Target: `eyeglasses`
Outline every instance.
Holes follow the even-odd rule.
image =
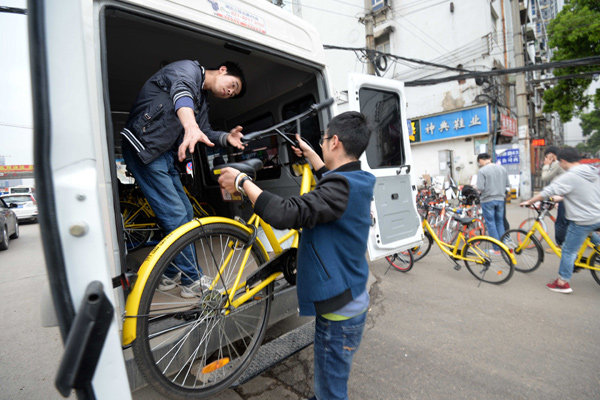
[[[328,137],[324,138],[320,138],[319,141],[319,145],[322,146],[324,141],[327,140],[329,140],[333,138],[331,137]]]

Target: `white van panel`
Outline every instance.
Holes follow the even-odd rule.
[[[412,157],[407,129],[404,90],[403,82],[368,75],[350,74],[348,85],[348,101],[350,110],[360,111],[366,114],[374,128],[368,148],[361,157],[362,168],[372,173],[376,178],[373,201],[371,205],[372,225],[368,245],[368,249],[371,261],[413,247],[421,242],[423,235],[420,219],[417,212],[416,203],[417,190],[410,172],[412,164]]]

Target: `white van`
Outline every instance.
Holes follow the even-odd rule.
[[[113,279],[128,271],[134,272],[139,263],[124,247],[119,201],[117,164],[121,159],[119,134],[133,101],[145,81],[166,63],[186,59],[198,60],[200,64],[210,68],[226,60],[237,62],[243,68],[247,82],[247,94],[239,100],[211,100],[210,118],[213,128],[227,130],[242,124],[246,133],[270,126],[332,96],[322,44],[313,26],[265,1],[244,0],[62,0],[29,3],[31,65],[33,85],[36,186],[39,194],[40,222],[53,301],[63,337],[67,338],[80,305],[98,297],[85,292],[93,281],[102,282],[103,308],[115,311],[104,329],[99,323],[100,340],[79,360],[67,359],[63,368],[83,362],[85,371],[69,384],[102,399],[122,398],[141,383],[130,383],[138,378],[127,366],[120,338],[125,294],[120,288],[113,289]],[[414,246],[423,238],[415,203],[416,187],[410,175],[412,161],[407,130],[403,87],[401,83],[368,76],[352,75],[348,81],[348,92],[350,109],[362,110],[377,126],[362,160],[362,167],[377,176],[373,207],[373,224],[369,247],[370,258],[375,259]],[[233,152],[203,148],[193,155],[190,181],[193,194],[212,205],[218,214],[231,217],[249,212],[240,202],[223,202],[219,188],[208,176],[215,159],[238,160]],[[263,188],[284,195],[297,194],[298,180],[282,167],[275,166],[265,171],[258,183]],[[302,134],[319,150],[318,139],[338,109],[334,104],[302,124]],[[268,163],[268,158],[279,157],[285,161],[291,157],[288,147],[274,137],[264,142],[265,150],[252,155]],[[294,313],[295,289],[273,302],[272,322]]]

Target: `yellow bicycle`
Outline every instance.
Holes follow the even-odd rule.
[[[296,257],[299,240],[299,231],[291,230],[278,239],[271,226],[254,213],[247,222],[216,216],[197,219],[180,227],[166,236],[150,253],[140,268],[135,286],[127,298],[123,332],[123,346],[132,346],[136,364],[148,383],[165,396],[184,399],[210,397],[232,385],[250,363],[265,334],[274,293],[295,284]],[[171,265],[183,273],[180,263],[187,263],[199,273],[212,277],[210,288],[194,299],[182,298],[177,287],[161,290],[160,283],[166,269]],[[305,112],[253,136],[256,140],[264,134],[275,132],[291,142],[279,129],[295,121],[299,121],[330,105],[331,101],[315,105]],[[300,195],[310,191],[316,185],[311,168],[305,160],[293,166],[296,173],[301,175]],[[231,166],[253,177],[262,166],[261,160],[253,159],[240,163],[226,164],[220,167]],[[259,229],[263,231],[275,255],[272,259],[258,236]],[[188,248],[193,249],[193,260],[182,256],[189,253]],[[291,245],[285,250],[283,244],[289,241]]]
[[[122,189],[120,206],[123,223],[123,228],[125,243],[128,251],[133,251],[144,246],[153,235],[162,230],[150,205],[139,188],[136,186],[132,189]],[[188,190],[184,185],[184,190],[189,199],[193,209],[195,218],[200,218],[215,215],[214,209],[207,203],[200,203]]]
[[[538,236],[545,240],[556,255],[561,258],[562,250],[557,247],[546,231],[543,221],[547,214],[553,207],[554,203],[550,201],[541,201],[539,206],[531,205],[530,208],[536,211],[538,215],[532,226],[528,231],[521,229],[515,229],[507,231],[503,236],[502,240],[513,252],[518,261],[518,266],[516,270],[522,272],[532,272],[536,270],[544,260],[544,252]],[[576,271],[581,268],[585,269],[589,269],[595,281],[600,285],[600,255],[588,236],[579,250],[574,265]]]
[[[494,284],[501,284],[507,282],[513,275],[516,263],[516,259],[506,245],[494,238],[482,235],[466,238],[463,229],[459,229],[454,244],[443,242],[438,236],[427,220],[423,218],[422,222],[425,233],[425,238],[427,242],[418,247],[425,249],[425,254],[428,252],[433,242],[455,263],[455,269],[460,271],[461,267],[457,262],[462,260],[471,274],[482,282]],[[452,216],[453,220],[464,226],[472,224],[476,218]],[[432,206],[428,204],[423,205],[428,208]]]

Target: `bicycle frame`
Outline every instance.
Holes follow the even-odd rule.
[[[443,252],[455,260],[463,260],[481,263],[482,259],[474,259],[466,257],[459,253],[459,246],[461,242],[468,243],[461,229],[454,244],[445,243],[441,241],[427,221],[426,219],[422,221],[423,226],[429,233],[434,241]],[[516,265],[516,260],[514,256],[506,246],[506,245],[492,237],[482,236],[476,236],[468,240],[475,241],[479,238],[486,238],[505,250],[509,255],[513,264]]]
[[[530,239],[536,232],[539,233],[558,257],[562,257],[562,250],[558,247],[556,245],[545,230],[539,220],[537,218],[533,226],[527,233],[524,239],[514,251],[520,252],[529,245]],[[589,263],[590,257],[584,257],[586,250],[591,249],[593,252],[593,245],[589,237],[587,237],[578,252],[574,265],[577,267],[596,270],[600,270],[600,269],[590,265]]]
[[[281,244],[294,236],[292,247],[298,248],[299,238],[298,230],[292,230],[278,239],[273,231],[272,227],[255,214],[253,214],[247,225],[231,218],[219,217],[207,217],[194,220],[178,228],[167,235],[149,254],[138,271],[138,276],[134,288],[127,298],[123,325],[122,346],[128,346],[136,339],[137,316],[143,290],[156,263],[168,248],[180,237],[186,233],[200,226],[219,223],[234,225],[250,234],[255,233],[249,225],[254,225],[255,229],[260,225],[275,253],[279,254],[283,251]],[[252,247],[248,247],[245,252],[242,264],[238,272],[233,286],[227,290],[228,296],[227,314],[243,304],[280,276],[282,272],[277,272],[264,279],[251,289],[246,287],[246,281],[241,281],[246,262],[250,254]],[[315,184],[313,173],[308,163],[304,163],[301,167],[302,179],[300,189],[300,195],[312,190]],[[256,242],[266,259],[270,258],[262,242],[257,236]],[[219,269],[221,274],[231,259],[232,251],[225,259]],[[233,301],[236,293],[245,286],[246,293]],[[219,276],[218,274],[211,283],[211,287],[217,283]]]

